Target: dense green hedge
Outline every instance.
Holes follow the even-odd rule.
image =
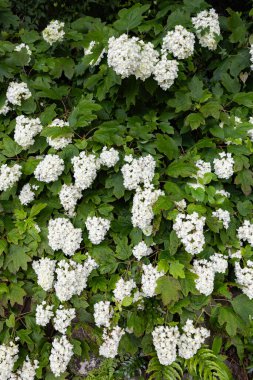
[[[65,339],[64,347],[72,359],[57,379],[80,379],[79,362],[91,370],[87,379],[222,379],[251,379],[252,368],[253,262],[252,188],[253,116],[252,67],[253,45],[251,1],[206,2],[202,0],[122,2],[28,2],[0,0],[0,22],[3,26],[0,43],[0,162],[0,271],[0,348],[3,352],[12,351],[14,364],[12,377],[5,376],[9,359],[0,356],[0,379],[25,380],[23,363],[27,355],[36,368],[36,377],[30,371],[30,378],[52,380],[56,373],[52,364],[52,345],[56,346],[57,339]],[[108,330],[119,331],[119,345],[111,342],[116,354],[104,358],[110,344],[96,316],[96,304],[101,301],[110,301]],[[220,33],[212,35],[209,28],[197,33],[193,17],[213,6],[219,17]],[[45,327],[38,323],[40,310],[45,307],[45,301],[50,313],[61,315],[61,309],[71,309],[75,316],[65,331],[52,320]],[[178,58],[177,37],[171,47],[173,37],[169,32],[180,24],[191,33],[183,50],[184,59]],[[69,264],[82,272],[74,278],[67,279],[65,284],[60,282],[61,266]],[[52,18],[63,22],[53,43],[45,29]],[[167,339],[164,352],[161,345],[166,334],[174,336],[176,347]],[[202,46],[205,35],[210,36],[212,48]],[[157,281],[143,275],[153,268]],[[46,267],[38,269],[42,258],[55,261],[44,261]],[[129,48],[124,60],[120,60],[127,43]],[[57,268],[50,286],[50,264],[53,271]],[[186,335],[186,326],[193,332],[193,336]],[[97,311],[103,321],[107,313]],[[189,328],[189,319],[193,321],[194,329]],[[182,354],[185,341],[187,354]],[[194,225],[184,222],[187,217]]]

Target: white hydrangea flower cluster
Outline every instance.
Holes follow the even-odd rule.
[[[62,41],[65,34],[64,29],[64,22],[61,22],[57,20],[53,21],[51,21],[46,28],[42,31],[42,35],[43,39],[51,45],[56,42],[58,41]]]
[[[142,259],[141,258],[149,255],[153,252],[152,249],[153,248],[148,247],[144,241],[141,241],[141,242],[134,246],[132,251],[133,255],[137,258],[138,261]]]
[[[185,359],[188,359],[194,356],[201,347],[201,346],[210,335],[210,333],[207,329],[203,327],[199,327],[195,328],[192,320],[188,319],[182,329],[183,329],[184,333],[179,337],[178,344],[178,352],[179,356]]]
[[[219,154],[220,158],[215,158],[213,162],[214,164],[214,171],[218,178],[223,179],[229,179],[233,174],[233,170],[234,160],[232,157],[231,153],[227,153],[224,152],[220,153]]]
[[[56,311],[55,316],[53,320],[55,330],[56,330],[63,334],[66,334],[67,328],[71,325],[71,321],[76,317],[76,312],[74,308],[65,309],[61,304],[58,309]]]
[[[203,178],[207,173],[211,173],[211,166],[210,162],[206,162],[200,159],[201,160],[196,161],[196,163],[195,164],[198,169],[196,176],[198,178]]]
[[[253,224],[250,223],[249,220],[244,220],[243,225],[240,227],[239,227],[237,231],[239,240],[243,241],[247,241],[253,248]]]
[[[100,327],[103,326],[109,328],[110,326],[110,320],[112,317],[114,312],[110,305],[110,302],[108,301],[100,301],[94,304],[94,318],[96,326]]]
[[[99,348],[99,354],[107,358],[113,358],[117,355],[118,351],[119,341],[120,343],[121,338],[125,333],[124,329],[120,328],[121,327],[117,326],[110,331],[104,329],[103,334],[103,343]]]
[[[22,43],[18,45],[17,45],[14,50],[14,51],[19,52],[23,50],[21,49],[25,49],[27,54],[28,54],[29,58],[28,63],[27,61],[27,65],[30,61],[31,59],[32,52],[30,48],[27,44],[23,43]]]
[[[37,166],[34,172],[34,174],[35,178],[39,181],[48,183],[53,182],[58,180],[59,176],[63,173],[64,169],[64,161],[57,155],[47,154]]]
[[[232,259],[239,259],[239,261],[242,257],[242,255],[241,250],[235,251],[237,252],[231,252],[229,249],[229,257]]]
[[[32,266],[37,276],[37,281],[39,285],[44,289],[42,290],[48,291],[52,289],[54,280],[54,274],[56,263],[56,261],[48,258],[41,258],[41,259],[37,261],[33,261]]]
[[[13,104],[11,105],[20,106],[22,101],[22,100],[26,100],[30,98],[32,95],[32,94],[28,88],[27,84],[24,82],[19,83],[17,82],[10,82],[8,88],[7,87],[6,97],[9,103]]]
[[[250,45],[250,51],[249,49],[250,56],[251,66],[250,67],[252,71],[253,69],[253,44]]]
[[[200,253],[203,249],[205,243],[205,239],[203,231],[205,223],[205,217],[199,217],[198,212],[193,212],[195,213],[189,214],[179,213],[177,216],[173,225],[174,230],[184,246],[186,251],[192,255]]]
[[[81,228],[75,228],[71,222],[67,219],[63,218],[57,218],[49,220],[48,229],[48,239],[49,245],[54,251],[61,250],[63,251],[65,255],[70,256],[74,255],[74,254],[80,247],[82,240],[82,232]]]
[[[230,193],[226,191],[223,189],[219,190],[216,190],[216,194],[229,198],[230,197]]]
[[[82,190],[84,190],[90,187],[95,179],[97,175],[97,170],[101,169],[100,168],[99,160],[97,160],[95,155],[93,154],[89,154],[89,155],[84,151],[82,151],[79,155],[72,158],[71,162],[73,166],[75,182],[76,186]]]
[[[177,25],[174,30],[167,32],[167,33],[163,39],[162,49],[162,53],[166,53],[168,50],[168,52],[173,54],[175,58],[181,59],[185,59],[193,55],[194,51],[195,37],[193,33],[189,32],[181,25]]]
[[[6,99],[3,105],[0,109],[0,115],[2,115],[6,116],[6,114],[12,109],[8,106],[8,102]]]
[[[64,209],[66,214],[70,217],[76,216],[75,215],[75,208],[77,203],[82,197],[82,191],[74,184],[72,184],[68,185],[64,184],[61,189],[59,195],[60,201]]]
[[[116,164],[119,160],[119,155],[118,151],[113,148],[108,149],[107,147],[103,147],[103,149],[99,157],[98,162],[102,165],[107,167],[110,168],[116,165]]]
[[[117,282],[113,291],[114,296],[117,302],[122,302],[125,297],[127,297],[131,296],[131,293],[134,288],[136,288],[136,283],[131,279],[127,281],[126,281],[121,278],[117,281]]]
[[[11,375],[14,365],[18,358],[18,354],[19,350],[17,345],[12,342],[11,341],[8,345],[4,344],[0,345],[0,370],[1,380],[8,380]]]
[[[52,310],[53,310],[53,306],[49,305],[48,306],[44,300],[41,304],[36,306],[36,324],[42,326],[46,326],[49,322],[51,318],[52,318],[54,314]]]
[[[93,59],[89,62],[90,66],[95,66],[99,65],[104,56],[106,52],[106,51],[104,48],[95,62],[94,61]],[[84,54],[85,56],[89,55],[93,53],[93,51],[92,51],[96,44],[96,41],[91,41],[89,44],[88,48],[84,49]]]
[[[175,80],[178,76],[178,62],[175,60],[169,60],[165,54],[163,54],[154,69],[154,78],[162,89],[166,91],[168,89],[173,85]]]
[[[139,227],[146,236],[151,235],[152,231],[152,221],[154,217],[153,206],[158,199],[160,195],[164,195],[164,192],[159,189],[155,190],[153,184],[143,190],[139,187],[137,188],[133,199],[132,214],[131,220],[134,227]]]
[[[146,297],[152,297],[156,294],[155,292],[157,284],[157,280],[164,275],[164,271],[158,271],[157,266],[153,268],[152,264],[148,264],[148,265],[143,264],[142,267],[142,271],[143,271],[141,280],[143,296]]]
[[[123,78],[133,75],[139,78],[143,81],[152,75],[155,66],[158,60],[159,54],[154,48],[153,44],[149,42],[146,45],[143,41],[136,37],[130,37],[126,34],[122,34],[119,38],[111,37],[108,43],[108,66],[113,68],[115,72]]]
[[[47,143],[56,150],[58,150],[62,149],[72,142],[72,137],[58,137],[54,138],[50,137],[47,137]],[[56,118],[47,126],[50,127],[58,127],[62,128],[65,127],[69,127],[69,123],[57,118]]]
[[[242,290],[244,294],[246,294],[250,300],[253,299],[253,261],[249,260],[247,262],[247,266],[243,267],[242,269],[239,262],[235,262],[235,270],[236,280],[238,284],[242,286]]]
[[[25,184],[22,188],[19,195],[19,199],[22,205],[27,205],[33,201],[35,197],[35,194],[33,190],[37,190],[38,186],[34,185],[30,185],[29,183],[27,184]]]
[[[68,365],[71,358],[73,354],[73,347],[71,343],[70,343],[65,335],[62,335],[64,336],[54,338],[52,345],[50,356],[49,358],[51,371],[52,371],[56,378],[57,377],[59,376],[66,371]]]
[[[0,168],[0,191],[5,191],[10,188],[17,182],[18,182],[22,174],[21,170],[21,166],[17,164],[15,164],[11,167],[7,166],[7,164],[3,164]]]
[[[169,365],[175,361],[177,356],[177,345],[180,334],[177,326],[172,327],[166,326],[158,326],[152,331],[153,342],[158,358],[159,362],[163,365]]]
[[[192,23],[195,29],[199,42],[202,47],[206,47],[210,50],[215,50],[217,47],[217,42],[216,38],[220,35],[220,28],[218,15],[213,8],[212,9],[199,12],[196,16],[192,18]]]
[[[223,225],[225,229],[228,229],[231,218],[230,217],[230,213],[226,210],[224,210],[220,208],[213,212],[212,211],[212,216],[218,218],[219,221],[222,221]]]
[[[22,149],[27,149],[34,144],[35,140],[34,141],[35,136],[39,134],[42,130],[42,126],[39,118],[29,118],[23,115],[21,115],[16,117],[16,124],[14,134],[14,139],[17,143],[18,144],[24,148]]]
[[[225,273],[228,266],[227,258],[220,254],[216,253],[211,256],[209,261],[205,259],[199,260],[194,260],[192,272],[196,274],[199,277],[195,281],[195,285],[197,290],[202,294],[206,295],[206,296],[210,295],[213,291],[214,287],[215,273]]]
[[[86,288],[88,278],[93,269],[96,269],[98,266],[96,262],[88,255],[87,259],[82,265],[77,263],[72,260],[67,261],[63,260],[59,261],[55,272],[57,276],[57,279],[54,286],[56,293],[56,295],[61,302],[68,301],[74,294],[80,295],[82,291]]]
[[[251,141],[253,141],[253,129],[249,129],[251,130],[248,130],[248,134],[250,138]],[[250,117],[249,119],[249,123],[253,124],[253,117]],[[253,43],[252,45],[252,62],[253,60]],[[252,71],[253,69],[253,64],[251,67]],[[6,114],[8,112],[7,110]]]
[[[147,155],[147,156],[134,159],[131,155],[125,157],[125,161],[128,162],[122,166],[121,171],[123,175],[123,183],[125,188],[129,190],[136,190],[140,184],[144,184],[144,186],[148,186],[152,182],[155,172],[155,168],[156,164],[155,161],[151,155]]]
[[[93,216],[95,217],[88,217],[86,220],[85,224],[88,231],[88,237],[91,242],[96,245],[100,244],[104,239],[106,234],[108,231],[110,227],[110,220],[103,218]]]
[[[33,364],[31,361],[27,355],[25,362],[24,360],[22,367],[18,370],[16,374],[11,374],[11,375],[8,380],[34,380],[36,375],[36,369],[38,368],[39,364],[40,363],[36,360],[33,361]]]
[[[174,202],[176,207],[179,211],[184,211],[187,206],[185,199],[181,199],[183,200],[177,201]]]

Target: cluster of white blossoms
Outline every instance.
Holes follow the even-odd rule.
[[[37,281],[39,285],[44,289],[42,290],[48,291],[52,289],[54,280],[54,274],[56,263],[56,261],[48,258],[41,258],[41,259],[37,261],[33,261],[32,266],[37,276]]]
[[[249,51],[250,55],[251,67],[250,65],[252,71],[253,69],[253,44],[250,45],[250,50]]]
[[[58,150],[62,149],[72,142],[72,137],[58,137],[54,138],[50,137],[47,137],[47,143],[56,150]],[[47,126],[50,127],[58,127],[62,128],[65,127],[69,127],[69,123],[57,118],[56,118]]]
[[[36,320],[36,324],[42,326],[46,326],[49,322],[50,320],[53,316],[54,315],[53,310],[53,305],[47,305],[45,300],[41,304],[36,306],[36,316],[35,314]]]
[[[185,200],[186,199],[181,199],[183,200],[177,201],[174,202],[176,207],[179,211],[184,211],[187,206],[187,204]]]
[[[183,327],[183,334],[180,334],[177,326],[172,327],[166,326],[158,326],[154,329],[152,333],[153,339],[153,343],[155,347],[157,354],[159,362],[163,365],[170,365],[176,360],[177,356],[177,348],[178,350],[178,355],[183,358],[188,359],[192,357],[196,354],[198,350],[204,342],[206,338],[210,337],[210,332],[206,329],[202,327],[196,329],[193,325],[193,321],[188,319]]]
[[[104,56],[106,52],[106,51],[104,48],[95,62],[94,61],[93,59],[89,62],[90,66],[95,66],[99,65]],[[89,44],[88,48],[84,49],[84,54],[85,56],[89,55],[93,53],[93,48],[95,47],[96,43],[96,41],[91,41]]]
[[[86,288],[88,278],[93,269],[96,269],[98,266],[96,262],[89,255],[86,260],[83,264],[79,264],[71,260],[68,261],[62,260],[58,262],[55,272],[57,276],[57,279],[54,286],[58,299],[62,302],[70,300],[73,295],[80,295],[82,291]]]
[[[182,329],[183,329],[184,333],[180,335],[180,336],[178,340],[178,352],[179,356],[185,359],[188,359],[194,356],[200,348],[201,346],[210,335],[210,333],[207,329],[203,327],[198,328],[200,327],[195,328],[192,320],[188,319]]]
[[[205,217],[200,217],[197,212],[193,212],[195,213],[189,214],[179,213],[177,216],[173,225],[173,228],[177,235],[177,236],[181,241],[184,246],[186,251],[192,255],[200,253],[203,249],[205,242],[205,238],[203,233],[205,222]]]
[[[104,239],[106,234],[108,231],[110,227],[110,220],[103,218],[93,216],[95,217],[88,217],[85,222],[86,227],[88,231],[88,237],[91,242],[96,245],[100,244]]]
[[[8,380],[11,375],[14,365],[18,358],[18,354],[19,350],[17,345],[12,342],[11,341],[8,345],[4,344],[0,345],[0,375],[1,380]]]
[[[152,264],[143,264],[142,267],[142,271],[143,271],[141,279],[142,288],[143,296],[148,297],[152,297],[156,294],[155,292],[157,284],[157,280],[164,275],[164,271],[158,271],[157,266],[153,268]]]
[[[125,297],[130,297],[133,289],[136,288],[136,284],[133,279],[126,281],[124,281],[121,277],[117,282],[113,291],[114,296],[117,302],[122,302]]]
[[[239,262],[235,262],[235,270],[236,280],[239,285],[241,285],[243,293],[247,295],[249,299],[253,299],[253,261],[249,260],[247,262],[247,266],[243,267],[242,269]]]
[[[36,375],[36,370],[39,366],[39,362],[36,360],[33,361],[33,364],[27,355],[25,362],[24,360],[22,367],[20,368],[22,369],[18,369],[16,373],[11,375],[8,380],[34,380]]]
[[[212,211],[212,216],[217,218],[220,222],[221,220],[225,229],[228,229],[231,218],[230,217],[230,213],[226,210],[224,210],[220,208],[213,212]]]
[[[244,220],[243,225],[240,227],[239,227],[237,231],[239,240],[243,241],[247,241],[253,248],[253,224],[250,223],[249,220]]]
[[[220,28],[218,15],[213,8],[209,10],[200,11],[196,16],[192,18],[192,22],[196,32],[199,42],[202,47],[206,47],[211,50],[215,50],[217,47],[217,38],[220,34]]]
[[[42,35],[43,39],[51,45],[56,42],[58,41],[62,41],[65,34],[64,29],[64,22],[61,22],[57,20],[53,21],[51,21],[46,28],[42,31]]]
[[[110,325],[110,319],[112,318],[113,314],[113,310],[110,305],[110,302],[108,301],[100,301],[94,304],[94,318],[96,326],[100,327],[103,326],[108,328]]]
[[[82,197],[82,191],[74,184],[72,184],[68,185],[64,184],[61,189],[59,194],[59,198],[62,205],[64,209],[66,214],[70,217],[71,217],[75,216],[75,208],[77,203]]]
[[[23,43],[22,43],[18,45],[17,45],[14,50],[14,51],[19,52],[20,52],[24,49],[25,49],[27,54],[29,57],[29,59],[27,63],[29,63],[31,59],[32,52],[30,48],[27,44]]]
[[[64,169],[64,161],[57,155],[47,154],[37,166],[34,172],[34,174],[35,178],[39,181],[48,183],[53,182],[58,180],[59,176],[63,173]]]
[[[195,285],[197,290],[202,294],[206,295],[206,296],[210,295],[213,291],[214,287],[215,273],[225,273],[228,266],[227,258],[220,254],[216,253],[211,256],[209,261],[205,259],[199,260],[194,260],[192,272],[194,273],[199,277],[195,281]]]
[[[151,235],[152,231],[152,221],[154,217],[153,206],[160,196],[165,194],[161,189],[155,190],[152,184],[143,190],[139,187],[137,188],[133,199],[132,214],[131,220],[134,227],[139,227],[146,236]]]
[[[103,343],[99,348],[99,354],[107,358],[113,358],[117,355],[118,351],[119,341],[120,343],[121,338],[125,333],[123,329],[118,326],[116,326],[110,331],[104,329],[103,334]]]
[[[158,326],[152,331],[153,342],[158,358],[159,362],[163,365],[169,365],[175,361],[177,356],[177,345],[180,334],[177,326],[172,327],[166,326]]]
[[[119,155],[118,151],[113,148],[108,149],[107,147],[103,147],[102,151],[99,157],[98,162],[102,165],[107,167],[110,168],[116,165],[116,164],[119,160]]]
[[[11,167],[7,166],[7,164],[3,164],[0,168],[0,191],[5,191],[10,188],[16,183],[18,182],[22,174],[21,170],[21,166],[17,164],[15,164]]]
[[[7,87],[6,97],[9,103],[13,104],[11,105],[20,106],[22,101],[22,100],[26,100],[30,98],[32,95],[26,83],[24,82],[19,83],[17,82],[10,82],[8,88]]]
[[[166,91],[168,89],[172,86],[175,80],[178,76],[179,65],[177,61],[175,60],[169,60],[165,54],[163,54],[158,62],[155,67],[154,70],[153,75],[154,73],[154,78],[162,89]]]
[[[232,157],[231,153],[227,153],[223,152],[221,153],[219,153],[220,158],[215,158],[213,162],[214,166],[214,171],[218,178],[223,179],[228,179],[232,176],[234,171],[233,170],[234,160]]]
[[[34,139],[41,131],[42,130],[42,126],[39,118],[29,118],[23,115],[21,115],[16,117],[16,124],[14,134],[14,139],[17,143],[18,144],[24,148],[22,149],[27,149],[34,144],[35,140]]]
[[[167,33],[163,39],[162,49],[162,53],[166,53],[168,50],[168,52],[173,54],[175,58],[181,59],[185,59],[189,57],[194,54],[194,49],[195,37],[193,33],[189,32],[181,25],[177,25],[174,30],[167,32]]]
[[[203,178],[207,173],[211,173],[211,166],[210,162],[206,162],[200,159],[201,160],[196,161],[196,163],[195,164],[198,169],[196,175],[197,178]]]
[[[56,330],[63,334],[66,334],[67,328],[71,325],[71,321],[76,317],[76,312],[74,308],[65,309],[61,304],[58,309],[56,311],[55,316],[53,320],[55,330]]]
[[[115,72],[123,78],[133,75],[137,78],[139,78],[143,81],[152,75],[155,66],[158,61],[159,54],[154,48],[153,43],[145,43],[137,37],[130,37],[126,34],[122,34],[119,38],[111,37],[108,42],[108,55],[107,59],[108,63],[108,66],[113,68]]]
[[[5,99],[4,103],[0,109],[0,115],[2,115],[6,116],[6,115],[11,109],[8,105],[8,101],[6,100]]]
[[[19,195],[19,199],[22,205],[27,205],[34,200],[35,196],[35,194],[33,190],[37,190],[38,188],[38,186],[36,185],[31,185],[28,183],[29,184],[25,184],[22,188]]]
[[[71,162],[73,166],[75,182],[76,186],[82,190],[84,190],[90,187],[95,179],[97,175],[97,171],[99,170],[100,166],[100,165],[94,154],[88,154],[87,155],[85,151],[82,151],[79,155],[72,158]]]
[[[223,189],[219,190],[216,190],[216,194],[220,195],[224,197],[229,198],[230,197],[230,193],[226,191]]]
[[[137,258],[138,261],[142,259],[141,258],[149,255],[153,252],[151,248],[147,246],[145,242],[143,241],[141,241],[141,242],[134,246],[132,251],[133,255]]]
[[[49,220],[48,229],[48,239],[49,245],[54,251],[61,250],[68,256],[72,256],[80,247],[82,239],[82,232],[81,228],[75,228],[71,222],[67,219],[63,218],[58,218]]]
[[[56,377],[60,376],[60,375],[66,371],[68,365],[71,358],[73,354],[73,347],[71,343],[70,343],[65,335],[62,335],[64,336],[54,338],[53,342],[52,343],[52,347],[49,359],[50,363],[50,366],[51,370],[55,376]]]
[[[144,157],[137,158],[133,158],[132,155],[127,155],[124,159],[127,163],[122,166],[121,171],[123,175],[123,183],[125,188],[129,190],[136,190],[140,184],[144,184],[144,186],[148,186],[152,182],[155,172],[155,168],[156,164],[155,161],[151,155],[148,155]]]

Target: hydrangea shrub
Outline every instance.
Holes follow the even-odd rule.
[[[84,361],[87,368],[99,367],[90,372],[87,379],[184,379],[234,379],[229,358],[232,349],[243,374],[252,368],[253,263],[252,172],[253,133],[252,50],[253,38],[251,32],[253,8],[243,13],[229,9],[220,14],[207,1],[142,2],[121,10],[106,22],[87,16],[68,22],[52,19],[44,30],[19,30],[2,36],[0,43],[1,64],[0,125],[0,210],[1,214],[0,261],[0,380],[47,379],[82,379],[75,366],[76,361]]]

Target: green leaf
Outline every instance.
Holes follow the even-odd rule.
[[[223,306],[219,308],[218,321],[221,326],[225,325],[226,330],[229,336],[235,336],[237,332],[237,329],[240,327],[241,323],[240,319],[234,312],[231,307],[225,307]]]
[[[200,111],[206,119],[209,116],[211,116],[216,119],[219,119],[220,115],[220,111],[222,107],[221,106],[217,101],[211,101],[207,103],[200,107]]]
[[[45,203],[40,203],[33,205],[30,212],[30,217],[32,218],[37,215],[46,207],[47,207],[47,204]]]
[[[21,268],[26,271],[27,269],[27,265],[31,260],[31,258],[25,252],[29,249],[26,247],[18,246],[11,244],[9,250],[7,257],[6,255],[5,263],[5,267],[8,267],[9,271],[13,273],[17,273],[17,271]]]
[[[196,169],[195,165],[189,162],[185,162],[182,160],[177,160],[179,161],[175,161],[169,165],[167,169],[167,173],[169,176],[177,178],[178,177],[190,177],[194,174],[196,173]]]
[[[116,243],[116,257],[121,260],[125,260],[129,258],[132,254],[132,251],[128,244],[128,240],[126,236],[119,236],[115,234],[114,234],[113,238],[115,243]]]
[[[240,105],[244,105],[244,106],[252,108],[253,106],[253,92],[242,92],[233,96],[233,98],[232,98],[234,102]]]
[[[16,303],[20,305],[24,304],[23,303],[23,298],[26,294],[26,293],[20,284],[11,283],[9,288],[8,297],[12,306]]]
[[[84,95],[79,102],[76,107],[75,106],[69,117],[69,121],[70,127],[72,127],[75,129],[79,127],[84,127],[88,125],[94,120],[98,117],[97,116],[94,112],[95,112],[101,109],[101,106],[95,103],[90,97],[86,97],[85,99]]]
[[[127,307],[131,305],[133,300],[133,298],[128,296],[126,296],[122,301],[122,306]]]
[[[239,172],[235,178],[235,184],[241,185],[241,188],[243,192],[245,195],[249,195],[252,191],[253,181],[253,173],[252,171],[248,169],[245,169],[240,172]]]
[[[190,113],[185,119],[185,124],[186,126],[190,126],[192,130],[193,130],[197,129],[200,125],[204,125],[205,124],[205,120],[201,113]]]
[[[146,4],[145,6],[138,3],[131,7],[132,8],[124,9],[120,10],[118,14],[119,18],[119,20],[118,20],[113,24],[116,29],[120,31],[128,31],[133,29],[140,25],[144,18],[143,13],[145,13],[150,7],[150,5]]]
[[[159,152],[163,153],[171,160],[177,158],[179,154],[178,147],[174,139],[173,139],[167,135],[157,134],[156,137],[156,145]]]
[[[173,303],[174,303],[179,300],[180,296],[180,288],[181,290],[180,284],[177,280],[172,277],[168,276],[163,276],[157,280],[157,284],[156,291],[157,294],[161,294],[163,304],[166,305]]]
[[[249,324],[252,319],[253,315],[253,300],[251,300],[244,294],[240,294],[242,295],[239,295],[232,300],[231,303],[236,314],[240,316],[247,325]]]
[[[177,279],[180,278],[185,278],[184,267],[184,265],[182,264],[177,260],[173,262],[170,265],[169,271],[172,276]]]
[[[190,81],[188,86],[191,92],[191,98],[196,101],[198,101],[202,97],[204,92],[203,89],[203,82],[195,75]]]
[[[6,156],[7,157],[14,157],[18,155],[22,150],[23,148],[19,146],[16,142],[9,137],[4,137],[3,140],[3,147],[2,154]]]

